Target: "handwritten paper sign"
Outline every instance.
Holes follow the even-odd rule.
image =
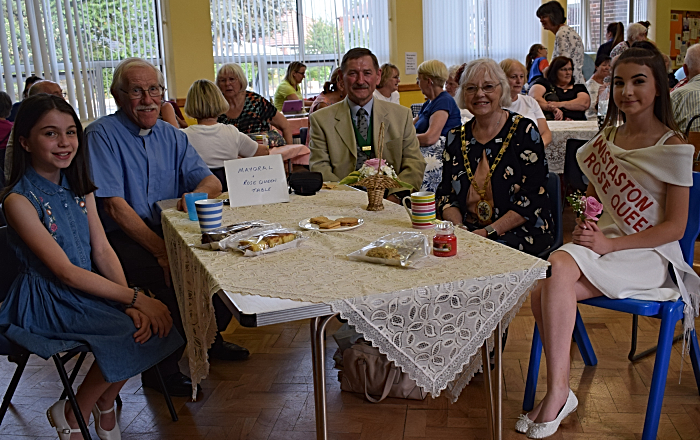
[[[231,207],[238,207],[285,202],[289,202],[289,196],[282,155],[273,155],[247,158],[225,161],[224,163]]]
[[[411,75],[417,74],[418,60],[417,56],[417,52],[405,52],[405,74]]]

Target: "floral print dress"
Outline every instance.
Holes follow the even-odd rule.
[[[574,72],[573,73],[575,84],[585,84],[585,79],[582,72],[584,61],[584,49],[581,37],[570,27],[566,25],[562,25],[556,33],[554,50],[552,52],[552,58],[559,56],[564,56],[572,59]]]
[[[550,202],[546,189],[548,169],[542,141],[535,122],[525,118],[521,118],[509,145],[500,162],[495,169],[490,182],[494,207],[492,220],[496,221],[511,210],[521,215],[525,220],[524,224],[511,230],[500,236],[497,240],[505,245],[532,255],[537,255],[549,248],[553,242]],[[443,154],[443,177],[436,196],[439,214],[448,207],[457,207],[462,214],[464,225],[470,230],[480,229],[484,226],[475,221],[475,215],[467,210],[467,199],[471,183],[467,175],[462,149],[461,126],[449,131],[447,138],[447,146]],[[473,119],[464,124],[467,156],[473,173],[477,174],[477,168],[485,152],[488,162],[488,169],[492,166],[518,113],[509,112],[509,118],[496,136],[485,144],[481,144],[472,136]]]

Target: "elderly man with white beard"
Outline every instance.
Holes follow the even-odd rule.
[[[156,203],[161,200],[178,198],[178,209],[185,210],[184,194],[191,192],[207,193],[211,199],[221,194],[221,182],[214,176],[189,142],[186,135],[158,118],[164,85],[162,73],[147,61],[137,58],[128,58],[115,69],[111,91],[119,108],[116,113],[99,118],[85,129],[93,181],[98,188],[95,192],[101,219],[107,236],[123,267],[130,285],[146,289],[170,309],[174,327],[185,337],[180,312],[171,282],[170,269],[161,226],[160,211]],[[177,364],[183,352],[181,348],[159,364],[167,388],[171,395],[186,396],[191,394],[191,380],[180,372]],[[224,341],[217,332],[217,339],[210,352],[210,356],[228,360],[246,359],[250,353],[244,348]],[[232,315],[216,295],[213,300],[218,329],[225,329]],[[148,370],[141,375],[144,386],[160,390],[155,372]]]

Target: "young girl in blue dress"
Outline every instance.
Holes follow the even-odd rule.
[[[172,320],[165,305],[143,293],[140,289],[128,287],[121,265],[107,240],[97,213],[93,192],[96,188],[89,178],[87,153],[81,124],[72,107],[59,97],[40,93],[25,100],[17,114],[13,137],[15,152],[9,184],[0,198],[8,225],[8,240],[20,262],[20,271],[0,309],[0,329],[9,339],[46,359],[57,353],[85,344],[90,346],[95,359],[76,396],[83,418],[88,422],[90,414],[94,414],[96,431],[101,440],[121,439],[114,409],[115,399],[127,379],[153,366],[184,343],[177,331],[171,331]],[[48,409],[47,416],[62,440],[82,439],[75,416],[65,400],[60,400]]]

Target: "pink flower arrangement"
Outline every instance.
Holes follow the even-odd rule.
[[[381,167],[386,166],[386,162],[383,158],[380,164],[380,160],[376,158],[371,158],[373,159],[369,159],[364,162],[364,166],[371,167],[377,170],[379,170]]]
[[[578,192],[565,198],[570,204],[576,215],[583,221],[590,221],[597,222],[598,220],[598,216],[603,212],[603,205],[595,197],[587,197]]]

